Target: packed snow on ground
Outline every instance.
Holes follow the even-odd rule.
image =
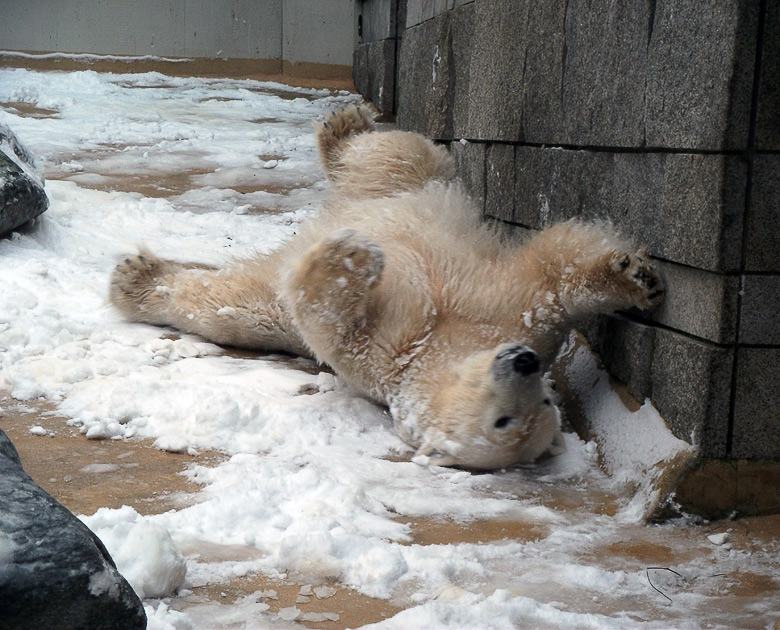
[[[145,599],[151,629],[195,628],[188,612],[171,609],[173,592],[257,572],[310,584],[339,583],[368,596],[392,599],[407,610],[378,625],[383,628],[542,627],[580,628],[698,626],[713,592],[713,581],[678,590],[674,611],[649,587],[644,568],[595,557],[599,549],[638,532],[663,540],[676,526],[651,529],[588,508],[568,509],[545,501],[558,487],[575,496],[595,487],[607,492],[614,488],[597,466],[594,447],[568,434],[568,453],[534,468],[479,475],[410,463],[409,450],[395,435],[386,411],[352,393],[343,383],[308,360],[282,361],[277,357],[236,357],[197,337],[124,321],[106,302],[108,276],[118,258],[142,244],[163,256],[214,263],[269,250],[279,244],[322,204],[327,188],[317,160],[310,124],[355,96],[251,81],[173,78],[154,73],[125,75],[0,69],[0,118],[33,153],[46,174],[50,209],[31,226],[0,241],[0,399],[47,399],[90,439],[152,438],[156,448],[184,453],[214,448],[228,454],[224,462],[210,467],[195,465],[185,474],[203,487],[190,506],[155,516],[142,516],[129,507],[81,517],[102,538],[136,591]],[[536,540],[411,546],[407,519],[441,517],[463,522],[479,519],[516,519],[550,533]],[[209,627],[290,627],[295,611],[273,614],[255,597],[232,605],[193,609]],[[679,574],[725,573],[763,560],[733,553],[725,547],[712,567],[679,562]],[[143,194],[121,184],[122,179],[148,182],[189,172],[193,177],[172,194]],[[222,544],[248,550],[243,559],[209,561],[209,551]],[[646,426],[660,420],[644,407]],[[13,550],[0,540],[0,557]]]

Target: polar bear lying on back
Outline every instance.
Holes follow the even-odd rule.
[[[663,301],[663,283],[643,254],[606,225],[570,221],[545,229],[522,247],[503,244],[481,220],[473,201],[451,180],[455,167],[449,153],[419,135],[400,131],[375,132],[368,113],[354,106],[331,115],[316,131],[323,164],[335,192],[327,208],[277,251],[220,268],[163,260],[147,252],[125,258],[112,273],[110,301],[130,320],[177,327],[217,343],[267,351],[283,351],[318,358],[363,393],[389,407],[397,433],[431,463],[490,470],[533,461],[547,451],[558,452],[563,448],[559,414],[542,377],[572,325],[593,314],[631,306],[649,308]]]

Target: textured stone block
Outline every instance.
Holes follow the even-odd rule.
[[[777,407],[777,393],[780,380],[780,348],[743,348],[739,350],[735,398],[732,451],[731,456],[739,458],[780,458],[780,418]]]
[[[766,11],[763,34],[763,45],[759,86],[755,141],[757,149],[774,150],[780,150],[780,3],[774,1],[766,2]]]
[[[398,113],[398,124],[400,128],[415,131],[433,138],[443,138],[446,127],[451,127],[452,112],[449,108],[447,89],[449,83],[447,73],[450,56],[449,48],[450,34],[448,26],[448,20],[445,16],[409,29],[404,33],[399,52],[398,87],[399,92]]]
[[[737,464],[737,490],[736,497],[737,509],[743,514],[777,514],[780,510],[780,462],[776,461],[771,462],[739,460]]]
[[[649,29],[646,116],[646,142],[648,146],[708,149],[747,149],[758,22],[757,3],[749,0],[718,0],[708,3],[706,11],[699,3],[688,0],[668,0],[657,4]]]
[[[485,198],[485,215],[511,222],[515,221],[514,217],[515,159],[515,146],[511,144],[492,144],[487,146],[486,151],[485,181],[486,185]]]
[[[398,12],[398,4],[399,0],[364,0],[361,5],[362,13],[362,39],[363,43],[369,43],[396,37],[398,28],[397,18]]]
[[[699,445],[701,457],[725,457],[728,442],[729,420],[729,408],[733,359],[733,351],[688,337],[666,329],[648,326],[619,315],[605,315],[585,330],[589,342],[602,359],[607,370],[627,386],[630,393],[639,400],[650,398],[676,437]]]
[[[631,395],[640,402],[651,396],[652,388],[651,372],[652,368],[652,358],[655,345],[656,328],[633,321],[619,315],[610,315],[597,318],[594,323],[583,328],[583,332],[594,350],[601,358],[610,373],[625,385]]]
[[[480,208],[484,211],[485,199],[485,168],[486,144],[455,141],[450,144],[450,151],[456,162],[456,168],[458,175],[469,194],[474,198]]]
[[[468,96],[468,56],[473,28],[470,17],[474,5],[466,5],[461,8],[441,15],[405,32],[402,42],[399,57],[399,91],[398,124],[400,128],[416,131],[433,138],[447,140],[462,136],[455,130],[460,124],[460,113],[466,110],[464,103]]]
[[[689,442],[693,439],[700,449],[701,457],[727,457],[729,414],[733,359],[733,351],[692,339],[665,329],[657,329],[653,352],[651,374],[651,396],[653,403],[676,436]],[[636,360],[647,360],[643,356]]]
[[[740,342],[746,344],[769,345],[780,345],[780,274],[771,276],[745,276],[743,280],[743,297],[740,329]]]
[[[113,630],[118,628],[140,630],[146,627],[146,618],[142,604],[130,586],[118,572],[103,544],[85,525],[37,485],[24,472],[15,449],[5,433],[0,430],[0,538],[3,542],[3,556],[0,565],[0,599],[2,611],[2,627],[15,630],[54,628],[62,630]]]
[[[736,322],[739,282],[736,276],[718,274],[689,267],[658,261],[656,263],[666,282],[666,297],[664,303],[658,308],[646,314],[650,319],[663,325],[720,344],[734,343],[736,339]]]
[[[523,80],[524,137],[528,142],[612,146],[640,146],[644,138],[645,84],[647,72],[647,55],[649,4],[634,2],[594,3],[575,2],[566,3],[531,3],[528,17],[527,48],[523,61],[525,72]]]
[[[474,33],[472,41],[470,63],[466,122],[461,135],[469,139],[516,141],[523,140],[523,71],[522,62],[525,57],[528,25],[527,20],[528,1],[524,0],[487,0],[475,3],[473,13]],[[540,3],[545,5],[559,3]]]
[[[530,2],[526,0],[486,0],[476,3],[474,16],[475,34],[472,52],[468,126],[465,136],[474,139],[604,147],[746,148],[757,19],[753,4],[745,0],[719,0],[706,11],[688,0],[672,0],[662,3],[588,3]]]
[[[395,84],[395,56],[396,42],[392,38],[361,45],[355,50],[353,69],[353,75],[357,91],[370,100],[381,113],[392,113],[394,108]]]
[[[746,218],[747,224],[746,259],[747,269],[751,271],[769,271],[780,272],[780,202],[780,155],[760,154],[755,156],[752,183],[752,202]]]
[[[406,0],[407,11],[406,18],[406,29],[424,22],[453,8],[454,4],[452,0]]]
[[[525,147],[517,147],[516,219],[518,223],[537,228],[555,221],[576,217],[609,219],[628,235],[647,245],[652,254],[676,262],[713,271],[731,271],[739,268],[746,171],[744,164],[736,156],[656,153],[620,153]]]

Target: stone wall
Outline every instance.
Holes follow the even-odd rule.
[[[650,397],[677,436],[700,445],[703,458],[780,458],[780,139],[780,3],[763,0],[714,0],[705,6],[696,0],[598,1],[566,0],[367,0],[362,3],[362,40],[355,53],[355,84],[384,112],[397,115],[398,127],[419,132],[449,145],[458,162],[460,175],[489,216],[521,234],[573,216],[607,218],[648,247],[668,281],[668,300],[653,314],[629,312],[601,318],[586,333],[608,368],[640,400]]]

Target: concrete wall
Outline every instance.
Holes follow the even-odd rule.
[[[110,55],[150,55],[170,57],[214,57],[273,60],[351,66],[355,43],[354,24],[355,4],[352,0],[0,0],[0,50],[87,53]]]
[[[572,216],[609,218],[635,239],[648,245],[668,281],[668,302],[653,314],[633,312],[601,318],[587,333],[612,373],[640,400],[650,397],[678,437],[699,442],[704,458],[780,458],[780,182],[780,3],[761,0],[714,0],[705,7],[697,0],[598,1],[570,0],[367,0],[363,5],[362,39],[355,55],[355,84],[385,111],[396,113],[399,127],[417,131],[449,144],[459,163],[460,174],[484,208],[484,214],[523,234]]]

